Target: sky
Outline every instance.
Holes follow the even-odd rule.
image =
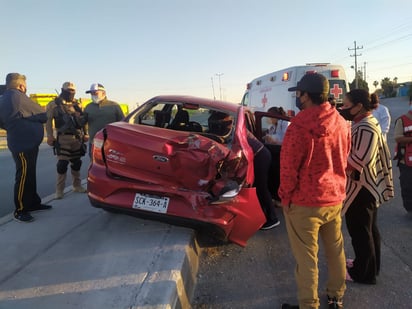
[[[0,48],[0,84],[4,84],[6,73],[18,72],[26,75],[28,93],[57,93],[65,81],[73,81],[77,86],[77,97],[88,98],[85,92],[94,81],[104,85],[109,99],[128,104],[133,108],[154,96],[164,94],[181,94],[220,99],[240,103],[248,82],[259,76],[288,67],[310,63],[326,63],[341,64],[345,69],[349,82],[353,82],[355,70],[350,67],[355,65],[354,49],[356,41],[358,70],[365,71],[370,90],[374,91],[373,81],[397,77],[399,82],[412,81],[412,0],[343,1],[329,0],[145,0],[36,0],[0,0],[1,11],[0,26],[2,30]]]

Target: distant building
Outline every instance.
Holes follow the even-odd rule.
[[[409,89],[411,88],[412,82],[405,82],[403,83],[398,83],[399,87],[397,89],[397,96],[401,97],[402,96],[408,96]]]

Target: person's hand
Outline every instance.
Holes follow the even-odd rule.
[[[276,138],[270,135],[267,135],[263,138],[265,138],[265,142],[269,144],[277,144],[277,142],[278,142]]]
[[[53,146],[55,141],[56,141],[54,137],[47,137],[47,143],[49,146]]]
[[[83,141],[86,142],[90,141],[89,140],[89,135],[85,134],[83,137]]]

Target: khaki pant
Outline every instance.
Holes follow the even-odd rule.
[[[340,213],[341,213],[342,205],[331,206],[327,207],[305,207],[292,204],[289,209],[284,209],[284,214],[289,240],[296,263],[295,276],[298,289],[299,309],[319,308],[320,304],[318,293],[318,253],[319,249],[318,238],[319,234],[323,242],[328,269],[327,294],[338,299],[342,299],[346,288],[345,280],[346,272],[346,263],[341,225],[342,221]]]

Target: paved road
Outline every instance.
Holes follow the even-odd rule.
[[[192,305],[196,309],[227,309],[232,308],[243,309],[266,309],[279,308],[282,302],[296,303],[296,287],[293,273],[295,264],[294,259],[291,253],[283,218],[281,215],[281,225],[273,230],[257,232],[249,241],[245,249],[232,244],[217,245],[204,236],[198,239],[201,251],[198,278]],[[348,283],[345,298],[345,309],[372,308],[397,309],[412,308],[412,217],[408,217],[402,206],[398,180],[399,174],[395,162],[394,173],[395,190],[396,198],[381,206],[378,216],[378,223],[382,237],[382,266],[377,285],[371,286]],[[388,106],[393,117],[392,128],[395,119],[407,110],[407,98],[399,99],[382,99],[382,104]],[[325,299],[326,266],[321,246],[320,251],[320,279],[319,290],[322,303],[322,308],[326,308]],[[345,239],[345,250],[348,257],[354,257],[351,242],[344,223],[343,228]],[[388,135],[391,150],[393,148],[392,135]]]
[[[0,218],[5,215],[13,211],[14,211],[13,192],[15,172],[15,165],[10,152],[7,148],[6,150],[0,150]],[[56,158],[53,154],[52,148],[45,143],[40,145],[37,168],[37,179],[38,193],[42,198],[55,192],[56,174]],[[83,164],[81,170],[81,178],[87,178],[87,167],[90,161],[88,155],[83,158]],[[69,174],[66,184],[70,185],[72,181]]]

